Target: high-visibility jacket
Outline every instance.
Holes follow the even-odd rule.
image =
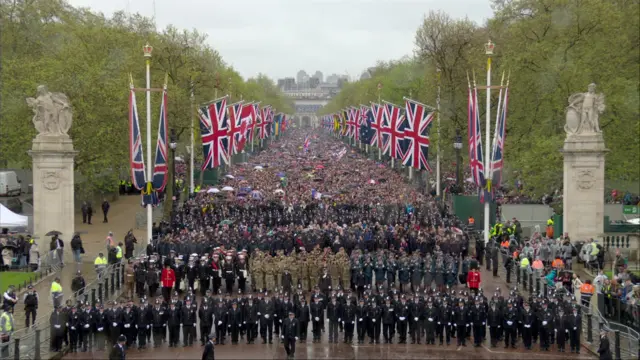
[[[13,320],[11,316],[8,312],[4,312],[0,317],[0,324],[4,325],[3,326],[0,330],[1,333],[9,333],[13,331]]]
[[[580,289],[581,296],[589,298],[594,294],[595,290],[595,289],[593,286],[593,285],[587,283],[583,283]]]
[[[547,222],[547,226],[553,226],[554,224],[553,220],[552,219],[548,219]]]
[[[194,190],[194,193],[198,193],[200,191],[201,187],[200,185],[197,185]]]
[[[468,224],[470,225],[474,225],[475,223],[475,219],[473,217],[469,217],[468,220]]]
[[[534,261],[533,264],[532,268],[536,270],[540,270],[544,268],[544,265],[542,261],[538,259]]]
[[[598,246],[594,243],[591,247],[591,251],[590,256],[594,257],[598,255],[599,254],[599,250]]]
[[[554,259],[552,263],[552,267],[555,268],[563,267],[564,265],[563,261],[560,259]]]
[[[121,259],[123,255],[122,252],[122,248],[119,246],[116,247],[117,251],[116,256],[117,259]]]
[[[108,263],[106,257],[102,257],[98,256],[98,258],[97,256],[94,262],[94,265],[107,265]]]
[[[62,288],[60,284],[55,281],[51,283],[51,293],[60,293],[62,292]]]
[[[504,241],[501,243],[501,247],[506,248],[510,247],[509,246],[509,241]]]
[[[546,236],[549,238],[553,238],[554,234],[554,229],[553,225],[548,225],[546,229]]]
[[[520,266],[521,268],[526,269],[530,264],[529,259],[525,257],[522,260],[521,258]]]

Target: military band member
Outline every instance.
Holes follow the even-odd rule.
[[[231,294],[233,290],[233,286],[236,278],[236,274],[232,260],[232,257],[230,253],[227,253],[223,267],[223,272],[225,280],[227,294]]]

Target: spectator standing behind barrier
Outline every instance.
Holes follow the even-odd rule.
[[[102,252],[100,252],[94,261],[94,266],[99,279],[101,279],[106,268],[108,264],[108,262],[106,258]]]
[[[613,359],[610,347],[610,343],[608,338],[607,335],[607,331],[603,329],[603,330],[600,331],[600,344],[598,349],[599,359],[602,360],[611,360]],[[605,326],[601,323],[601,327]]]
[[[590,305],[591,296],[592,297],[595,291],[594,287],[591,284],[591,280],[587,280],[581,285],[580,289],[581,297],[581,301],[582,305],[587,307],[588,309]]]
[[[34,240],[30,245],[29,252],[29,260],[30,270],[33,271],[37,271],[39,267],[40,261],[40,255],[38,245]]]
[[[56,308],[61,306],[63,298],[63,290],[61,285],[60,284],[60,278],[56,277],[52,283],[50,293],[51,291],[51,295],[53,306]]]
[[[23,299],[23,302],[25,306],[25,328],[29,327],[30,319],[31,317],[31,326],[35,326],[35,320],[37,316],[37,312],[39,300],[38,293],[34,290],[32,285],[29,285]]]
[[[80,296],[82,296],[84,292],[84,289],[86,285],[86,282],[82,275],[81,271],[77,270],[76,276],[72,281],[71,288],[74,293],[74,295],[77,299],[81,300]]]

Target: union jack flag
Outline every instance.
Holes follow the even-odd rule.
[[[362,143],[369,144],[371,141],[371,124],[373,120],[373,114],[370,107],[364,105],[360,105],[360,140]]]
[[[129,134],[130,156],[130,162],[132,183],[135,188],[139,190],[144,189],[147,181],[144,160],[138,114],[137,109],[135,92],[132,84],[131,86],[129,100]]]
[[[243,135],[242,130],[242,126],[241,111],[243,106],[243,102],[241,101],[227,106],[228,121],[229,155],[233,155],[238,153],[241,151],[238,147],[238,143],[242,140]]]
[[[267,136],[267,125],[265,108],[261,109],[257,106],[257,114],[260,120],[256,125],[256,126],[258,130],[258,135],[259,139],[264,140]]]
[[[158,136],[155,157],[155,161],[153,175],[153,189],[159,191],[163,191],[166,186],[168,178],[168,145],[167,147],[168,126],[166,116],[167,92],[165,85],[162,95],[159,124],[158,129]]]
[[[383,106],[375,103],[371,103],[371,110],[373,117],[371,124],[371,140],[370,145],[382,148],[384,143],[383,140],[383,133],[382,129],[383,125],[383,114],[384,110]]]
[[[212,103],[199,109],[200,126],[202,140],[204,160],[202,170],[215,168],[224,163],[228,165],[229,159],[229,139],[228,135],[227,98],[223,98],[216,100]]]
[[[428,153],[430,141],[428,132],[434,116],[434,112],[427,106],[410,99],[405,99],[406,125],[404,129],[405,139],[408,143],[408,148],[403,157],[403,164],[420,170],[425,169],[431,171],[428,161]]]
[[[403,129],[404,125],[403,117],[401,114],[401,109],[393,104],[386,103],[383,105],[384,109],[384,121],[388,126],[383,127],[383,135],[387,135],[388,140],[384,143],[383,154],[387,154],[395,159],[403,159],[403,141],[405,137]]]
[[[491,163],[491,178],[492,180],[491,187],[501,187],[503,167],[504,147],[507,111],[508,99],[508,88],[504,88],[504,94],[502,94],[502,89],[499,98],[498,111],[497,115],[495,132],[493,141]]]
[[[241,120],[244,127],[242,145],[241,151],[247,141],[252,142],[253,140],[253,134],[255,126],[256,120],[256,104],[250,103],[243,106],[241,113]]]
[[[272,109],[270,105],[269,105],[262,108],[262,115],[261,113],[262,122],[264,125],[264,137],[260,137],[262,138],[267,137],[271,135],[271,124],[273,120],[272,115]]]
[[[484,170],[484,162],[482,148],[482,138],[480,124],[480,118],[478,106],[477,89],[475,85],[473,90],[469,86],[468,103],[468,125],[469,151],[470,167],[473,181],[479,189],[480,201],[484,203],[485,197],[484,188],[486,184]]]
[[[361,112],[359,108],[352,108],[351,111],[353,124],[352,125],[353,127],[352,132],[352,136],[355,140],[357,143],[360,139],[360,135],[361,117]]]

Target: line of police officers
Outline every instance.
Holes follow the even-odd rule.
[[[310,324],[313,342],[321,342],[322,332],[328,328],[328,341],[336,344],[339,340],[339,332],[344,333],[343,342],[363,344],[368,337],[370,344],[379,344],[382,336],[384,343],[392,343],[397,334],[399,343],[418,343],[449,345],[455,337],[458,346],[466,346],[467,339],[473,337],[474,346],[481,346],[489,331],[490,345],[495,348],[502,339],[506,347],[516,347],[517,339],[521,337],[526,350],[539,340],[541,350],[548,350],[555,342],[558,351],[564,352],[568,341],[572,352],[580,351],[581,317],[580,310],[575,301],[552,295],[545,299],[535,296],[526,301],[514,289],[505,299],[498,288],[491,299],[487,299],[481,291],[474,297],[473,293],[452,291],[440,292],[429,290],[411,295],[401,293],[395,289],[372,291],[368,286],[359,299],[351,290],[331,290],[328,297],[316,286],[309,305],[301,288],[294,294],[260,292],[236,297],[215,295],[208,289],[198,305],[193,294],[188,294],[182,301],[176,292],[168,304],[158,297],[152,306],[143,297],[137,307],[131,300],[120,303],[110,302],[106,309],[99,303],[93,307],[88,304],[73,306],[68,301],[65,308],[58,308],[50,317],[52,350],[59,351],[63,342],[68,343],[72,351],[94,347],[103,350],[106,340],[115,343],[120,335],[126,335],[128,347],[137,343],[138,348],[143,349],[153,342],[154,348],[167,341],[170,347],[178,346],[182,334],[182,346],[191,346],[198,338],[203,346],[209,334],[215,334],[216,344],[223,345],[229,336],[232,344],[238,344],[241,338],[251,345],[260,336],[263,344],[270,343],[282,333],[283,322],[292,311],[299,324],[299,342],[306,342]]]

